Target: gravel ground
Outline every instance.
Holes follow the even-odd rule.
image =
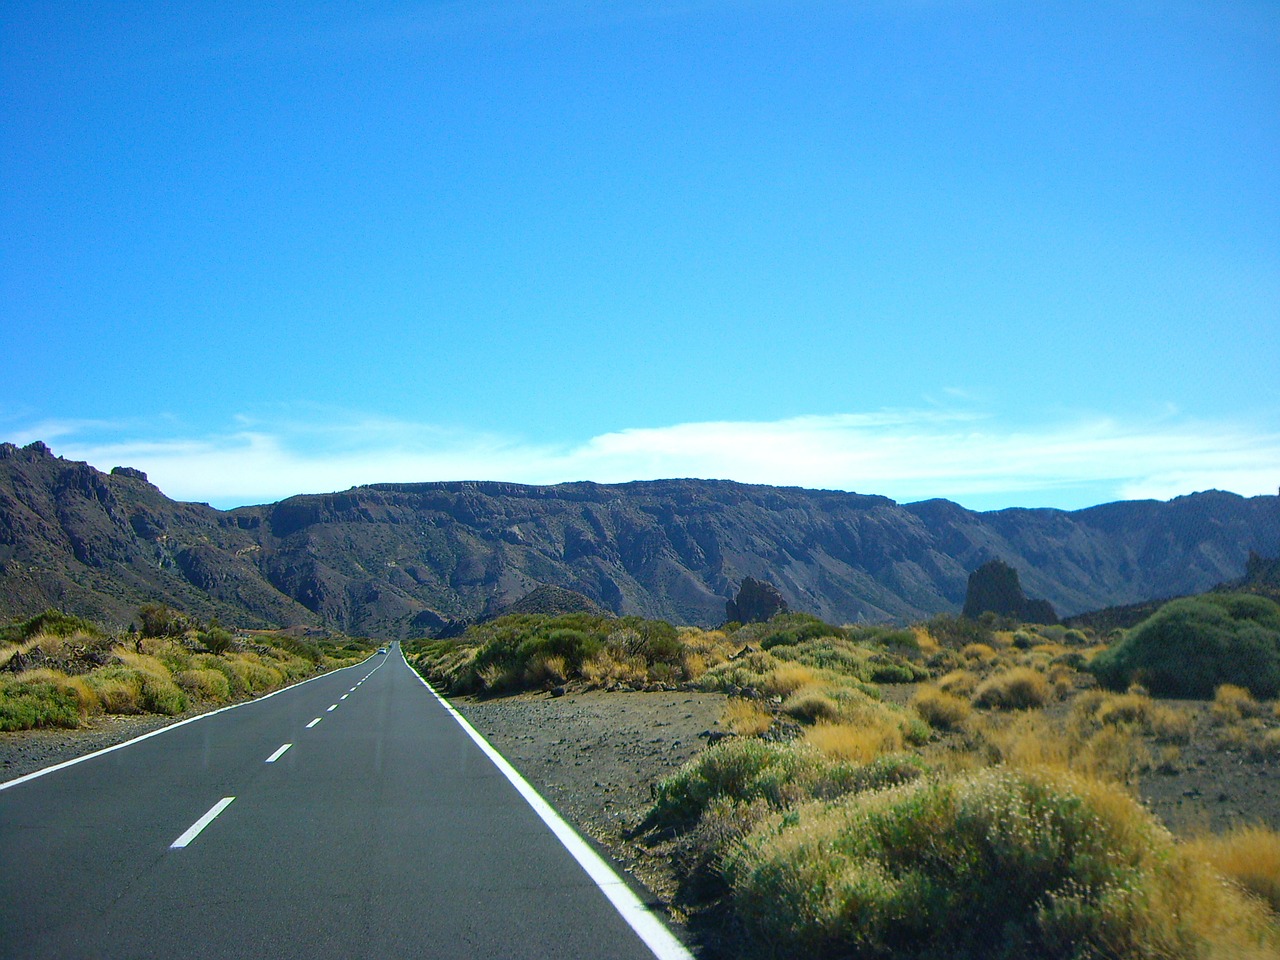
[[[176,717],[154,716],[108,716],[96,718],[84,727],[73,730],[55,729],[12,732],[0,732],[0,783],[14,779],[58,763],[127,741],[203,711],[194,711]]]

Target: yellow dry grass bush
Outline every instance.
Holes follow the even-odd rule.
[[[721,719],[722,727],[739,736],[757,736],[764,733],[771,727],[773,720],[772,714],[757,702],[739,699],[732,699],[727,704]]]
[[[1010,718],[994,717],[976,728],[981,741],[994,751],[998,760],[1012,767],[1031,770],[1039,768],[1065,770],[1106,782],[1134,784],[1141,772],[1153,766],[1154,760],[1148,747],[1132,727],[1105,726],[1091,730],[1079,724],[1064,725],[1040,712],[1022,712]]]
[[[1267,709],[1266,705],[1254,699],[1250,691],[1243,687],[1230,684],[1222,684],[1216,688],[1211,714],[1215,722],[1229,724],[1244,718],[1253,718],[1265,716]]]
[[[168,666],[162,661],[153,655],[131,651],[123,647],[116,647],[112,652],[115,659],[127,667],[165,679],[172,680],[172,674]]]
[[[1041,708],[1051,700],[1053,692],[1044,675],[1035,669],[1024,667],[1012,667],[992,676],[979,685],[973,695],[972,700],[975,706],[1009,710],[1020,710]]]
[[[276,667],[265,664],[256,653],[247,652],[228,655],[225,660],[229,669],[234,676],[238,687],[249,693],[265,692],[281,685],[285,679],[282,671]]]
[[[899,751],[903,746],[903,736],[900,726],[887,718],[879,718],[869,723],[820,722],[805,730],[804,740],[829,757],[861,763],[868,763],[882,755]]]
[[[983,663],[991,662],[996,659],[998,655],[995,649],[991,645],[984,643],[970,643],[963,647],[960,652],[968,660]]]
[[[780,695],[785,697],[803,688],[819,683],[821,676],[817,670],[802,664],[782,661],[775,668],[764,676],[761,685],[763,692],[769,695]]]
[[[553,686],[564,683],[569,673],[569,666],[564,656],[550,654],[540,654],[531,659],[525,669],[525,677],[526,683],[532,686]]]
[[[1129,692],[1118,694],[1095,690],[1086,691],[1078,696],[1072,706],[1071,723],[1089,726],[1129,726],[1160,741],[1168,743],[1186,743],[1190,741],[1194,726],[1194,717],[1185,709],[1157,702],[1144,692],[1132,687]]]
[[[648,677],[648,663],[642,656],[622,654],[605,648],[583,661],[579,671],[584,680],[591,686],[600,687],[613,683],[638,684],[644,683]]]
[[[687,650],[682,654],[682,665],[685,678],[691,681],[696,681],[704,675],[708,668],[707,658],[701,653]]]
[[[836,720],[840,713],[840,705],[823,687],[815,685],[797,691],[785,699],[781,707],[782,712],[798,720],[807,722],[832,721]]]
[[[1067,648],[1058,643],[1041,643],[1033,646],[1031,651],[1038,654],[1045,655],[1051,658],[1059,656],[1067,652]]]
[[[1280,832],[1261,825],[1239,825],[1223,834],[1196,837],[1184,844],[1189,853],[1207,862],[1226,877],[1267,902],[1273,912],[1280,913]]]
[[[916,643],[921,655],[925,657],[929,657],[939,652],[942,649],[938,643],[928,631],[921,625],[917,624],[910,628],[915,637]]]
[[[134,714],[143,712],[141,704],[142,680],[138,673],[119,666],[108,666],[89,674],[87,679],[105,712],[111,714]]]
[[[205,668],[192,668],[178,673],[174,679],[178,686],[192,696],[201,701],[224,702],[229,698],[231,690],[229,678],[220,670]]]
[[[979,683],[979,678],[970,671],[961,669],[949,672],[938,680],[938,687],[945,692],[962,697],[970,697]]]
[[[969,702],[961,697],[935,686],[922,686],[912,699],[911,705],[926,723],[936,730],[951,731],[960,729],[970,717],[973,711]]]

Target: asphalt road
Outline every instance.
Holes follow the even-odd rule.
[[[527,786],[513,782],[416,675],[394,645],[387,654],[37,777],[0,787],[0,958],[256,958],[539,958],[609,960],[689,956],[575,835],[562,826]]]

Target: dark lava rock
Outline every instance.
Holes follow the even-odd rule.
[[[778,589],[771,584],[748,576],[742,582],[736,597],[726,602],[726,620],[742,623],[766,622],[779,613],[789,612],[789,606]]]

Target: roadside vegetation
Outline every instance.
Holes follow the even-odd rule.
[[[1280,609],[1264,598],[1222,595],[1169,605],[1132,629],[1100,635],[1089,629],[943,616],[906,628],[835,626],[799,613],[713,631],[585,614],[507,617],[472,628],[456,641],[408,641],[403,648],[424,676],[448,692],[485,696],[532,690],[703,690],[728,694],[718,742],[653,787],[653,801],[636,839],[671,860],[677,885],[672,909],[690,919],[715,917],[728,955],[780,959],[818,956],[949,958],[1269,958],[1280,955],[1280,832],[1248,823],[1226,834],[1176,838],[1136,797],[1141,778],[1178,768],[1193,736],[1208,736],[1243,764],[1280,760],[1280,703],[1270,677],[1280,675]],[[1214,656],[1200,658],[1194,630],[1202,629]],[[1200,697],[1197,707],[1160,698],[1171,695]]]
[[[302,640],[288,635],[259,632],[238,635],[214,622],[204,624],[161,604],[145,604],[138,612],[139,627],[127,633],[111,633],[88,621],[53,610],[0,627],[0,732],[49,727],[77,728],[98,715],[155,714],[174,716],[191,709],[214,706],[272,691],[291,682],[364,658],[374,646],[370,641],[338,637]]]

